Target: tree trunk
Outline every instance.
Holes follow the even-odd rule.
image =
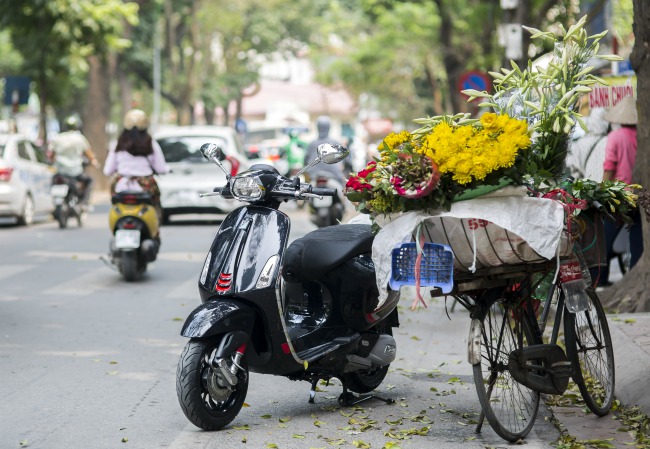
[[[650,185],[650,166],[649,162],[650,136],[650,94],[648,90],[650,86],[650,3],[646,0],[633,0],[634,14],[633,26],[635,41],[630,60],[637,77],[637,105],[638,113],[637,142],[638,146],[635,167],[635,178],[646,190]],[[645,312],[650,311],[650,295],[648,291],[650,280],[650,228],[648,221],[642,219],[643,230],[644,252],[637,264],[620,282],[609,288],[600,296],[607,309],[623,312]],[[642,217],[646,215],[642,212]]]
[[[440,44],[443,54],[443,63],[445,67],[449,92],[449,96],[446,107],[451,110],[445,112],[461,111],[463,105],[461,105],[461,95],[458,90],[457,86],[464,66],[461,62],[460,58],[452,44],[453,28],[453,20],[449,9],[444,0],[435,0],[440,18],[441,22],[439,36]]]
[[[89,65],[88,91],[86,97],[84,109],[84,133],[88,139],[90,144],[100,163],[104,162],[107,156],[109,143],[108,136],[106,132],[106,124],[108,123],[110,114],[110,78],[108,74],[108,65],[106,61],[96,56],[91,56],[88,61]],[[95,180],[95,185],[94,189],[98,191],[107,189],[109,184],[108,180],[103,174],[100,169],[91,168],[90,174]]]

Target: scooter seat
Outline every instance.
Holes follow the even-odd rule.
[[[111,199],[112,204],[154,204],[150,193],[143,191],[123,191],[121,192],[114,193]]]
[[[371,252],[374,236],[370,225],[354,224],[341,224],[317,229],[294,241],[290,244],[285,253],[285,259],[283,269],[283,278],[289,282],[305,282],[317,280],[329,271],[356,256]]]

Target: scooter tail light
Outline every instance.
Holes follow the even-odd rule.
[[[316,183],[317,187],[326,187],[328,182],[328,178],[326,177],[317,177],[316,179]]]
[[[13,168],[0,168],[0,181],[3,182],[8,182],[10,181],[13,170]]]
[[[132,195],[125,195],[122,197],[122,201],[124,205],[125,204],[133,205],[138,203],[138,199],[136,196]]]
[[[217,282],[215,287],[215,291],[222,292],[226,292],[231,289],[232,281],[232,273],[220,273],[218,277]]]

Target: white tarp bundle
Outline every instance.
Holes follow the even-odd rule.
[[[547,260],[570,254],[571,248],[563,234],[566,213],[561,203],[551,199],[527,197],[525,188],[507,187],[475,199],[453,203],[449,212],[442,212],[433,215],[426,211],[416,211],[375,217],[381,228],[373,243],[373,256],[380,295],[379,307],[385,301],[391,272],[391,253],[395,245],[412,240],[421,222],[426,240],[450,245],[455,254],[455,270],[472,271],[478,268],[507,264]]]

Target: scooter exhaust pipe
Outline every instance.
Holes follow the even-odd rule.
[[[159,249],[159,245],[157,241],[152,239],[146,239],[141,242],[141,249],[144,256],[147,262],[152,262],[156,259]]]

